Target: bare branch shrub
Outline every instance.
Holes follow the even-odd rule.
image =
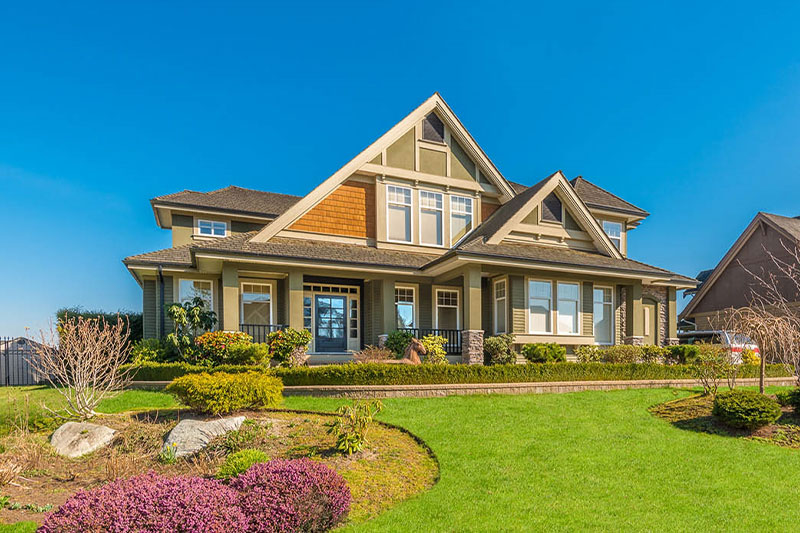
[[[51,326],[49,332],[41,332],[41,345],[29,362],[64,398],[66,405],[60,412],[48,408],[54,415],[64,418],[88,419],[96,414],[95,409],[104,398],[117,391],[124,389],[131,381],[131,369],[122,371],[122,365],[127,362],[130,346],[128,340],[128,321],[119,320],[114,324],[107,324],[103,318],[87,319],[80,317],[67,317],[59,322],[57,327]]]
[[[694,374],[703,387],[704,395],[710,394],[715,397],[722,379],[726,377],[728,372],[728,363],[725,355],[725,351],[720,345],[706,344],[700,344],[698,356],[692,366]]]

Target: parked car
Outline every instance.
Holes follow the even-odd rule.
[[[693,331],[679,332],[678,337],[681,344],[698,344],[702,343],[713,344],[719,344],[732,351],[733,357],[735,363],[740,363],[742,351],[748,349],[754,352],[760,356],[760,351],[758,345],[751,339],[743,334],[730,332],[722,330],[704,330],[702,331]]]

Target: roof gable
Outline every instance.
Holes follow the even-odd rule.
[[[244,214],[268,218],[274,218],[284,212],[302,198],[298,196],[256,190],[233,186],[229,186],[222,189],[206,192],[186,190],[153,198],[151,202],[152,207],[165,206],[191,209],[199,208],[223,212]]]

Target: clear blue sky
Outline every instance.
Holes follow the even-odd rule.
[[[151,197],[184,189],[209,190],[232,185],[304,195],[435,91],[440,92],[507,178],[531,185],[559,168],[570,178],[579,174],[653,213],[630,237],[631,257],[689,275],[715,264],[758,210],[793,216],[800,214],[800,41],[798,5],[775,3],[548,2],[532,3],[408,2],[249,3],[113,2],[4,2],[0,8],[0,223],[4,231],[0,259],[0,336],[44,326],[58,307],[78,305],[109,310],[142,308],[139,288],[120,262],[124,256],[169,246],[169,232],[157,229],[148,201]]]

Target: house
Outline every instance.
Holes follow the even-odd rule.
[[[17,337],[13,338],[0,338],[0,385],[10,386],[33,385],[43,382],[46,376],[40,374],[32,363],[38,361],[38,351],[42,348],[42,344],[26,337]]]
[[[158,226],[172,231],[172,248],[126,257],[124,263],[143,290],[144,336],[157,337],[170,331],[163,305],[200,295],[218,313],[221,329],[246,331],[261,339],[266,332],[285,326],[308,329],[314,334],[310,349],[318,362],[339,360],[396,329],[409,328],[419,336],[434,331],[448,338],[448,351],[465,363],[482,362],[482,337],[505,332],[515,333],[517,343],[554,342],[573,347],[586,344],[667,344],[676,342],[676,290],[696,286],[693,279],[628,258],[628,235],[649,213],[580,177],[569,181],[560,170],[530,186],[507,181],[437,92],[306,196],[299,197],[232,187],[206,193],[185,191],[154,198],[151,203]]]
[[[759,284],[752,274],[763,276],[771,274],[780,275],[770,254],[781,260],[794,262],[793,250],[800,246],[800,219],[759,212],[713,270],[704,270],[697,275],[698,287],[683,294],[693,296],[680,316],[681,319],[695,324],[696,330],[713,330],[721,327],[717,319],[725,309],[746,307],[750,305],[754,292],[759,293]],[[785,288],[789,300],[800,300],[793,285],[787,284]]]

